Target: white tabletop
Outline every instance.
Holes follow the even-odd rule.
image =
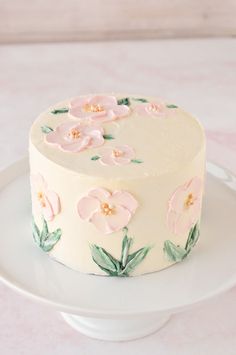
[[[28,129],[38,113],[53,103],[65,98],[79,94],[93,92],[107,92],[112,91],[161,96],[182,106],[197,116],[206,127],[208,140],[208,157],[236,173],[236,106],[235,102],[236,82],[236,39],[213,39],[209,40],[173,40],[93,43],[0,46],[0,121],[1,125],[0,136],[0,170],[26,154]],[[28,355],[64,355],[123,354],[128,355],[134,354],[197,355],[221,354],[236,355],[236,306],[235,302],[236,288],[217,298],[194,309],[177,315],[158,333],[133,342],[119,343],[109,343],[90,339],[76,332],[66,324],[54,310],[33,302],[15,293],[4,285],[0,285],[0,352],[5,355],[19,354]]]

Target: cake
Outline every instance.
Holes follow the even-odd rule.
[[[158,271],[184,260],[194,248],[199,237],[202,200],[204,185],[205,163],[205,141],[204,130],[198,121],[175,104],[158,98],[135,95],[96,94],[80,96],[57,103],[41,114],[33,124],[30,133],[30,172],[33,222],[32,227],[33,239],[40,249],[65,266],[83,273],[123,277],[139,275]]]

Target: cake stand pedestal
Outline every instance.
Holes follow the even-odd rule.
[[[236,248],[235,227],[236,195],[236,178],[227,170],[211,163],[207,164],[207,184],[201,231],[201,239],[189,258],[185,261],[163,271],[138,277],[122,278],[117,278],[87,275],[71,270],[49,257],[35,246],[32,240],[30,224],[31,214],[27,160],[26,159],[15,164],[0,174],[0,207],[1,223],[0,246],[0,277],[3,282],[24,295],[51,307],[60,312],[67,323],[80,332],[92,337],[105,340],[122,341],[135,339],[153,333],[162,327],[169,319],[172,314],[194,306],[236,285],[236,263],[235,252]]]
[[[112,318],[104,319],[84,317],[73,315],[66,313],[61,313],[65,321],[72,327],[78,331],[90,337],[103,340],[114,341],[123,341],[137,339],[153,333],[157,331],[165,325],[170,318],[170,315],[141,316],[137,318],[125,319],[114,319]]]

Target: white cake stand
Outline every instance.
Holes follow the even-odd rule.
[[[17,291],[31,298],[41,302],[60,311],[63,317],[72,327],[89,336],[100,339],[118,341],[135,339],[149,334],[156,331],[166,323],[172,314],[197,304],[228,289],[236,283],[236,237],[235,230],[236,208],[236,178],[228,171],[213,164],[208,164],[207,184],[200,242],[196,247],[190,258],[179,264],[163,271],[143,276],[130,278],[113,278],[81,274],[66,267],[51,259],[34,245],[30,229],[31,213],[27,159],[15,164],[0,174],[0,209],[1,223],[0,246],[0,276],[2,281]]]

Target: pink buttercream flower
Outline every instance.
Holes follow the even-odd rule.
[[[88,221],[94,224],[96,228],[105,234],[110,234],[110,233],[118,231],[127,225],[138,206],[138,202],[136,200],[129,192],[123,191],[116,191],[112,193],[105,189],[101,188],[97,188],[90,190],[87,196],[81,198],[78,203],[77,208],[79,216],[84,220]]]
[[[128,164],[132,161],[131,160],[135,158],[135,154],[134,149],[127,145],[121,145],[123,146],[110,147],[112,146],[106,147],[101,151],[100,158],[100,160],[101,164],[106,165],[123,165]]]
[[[164,103],[160,102],[156,103],[153,102],[142,104],[136,106],[134,111],[141,115],[150,115],[156,117],[164,117],[167,113],[166,105]]]
[[[98,95],[94,96],[88,95],[90,96],[80,96],[74,99],[70,102],[70,106],[69,113],[73,118],[83,120],[83,121],[102,122],[112,121],[117,119],[128,115],[130,111],[129,107],[125,105],[118,105],[117,100],[114,96],[108,96]]]
[[[86,149],[101,146],[104,142],[103,136],[104,132],[103,128],[99,126],[86,126],[79,123],[71,122],[67,122],[60,125],[53,131],[47,134],[45,138],[47,143],[53,144],[59,146],[63,151],[72,152],[79,152]]]
[[[169,228],[174,234],[178,235],[182,235],[188,232],[192,226],[196,223],[199,217],[201,208],[202,194],[203,186],[202,179],[198,177],[194,177],[193,179],[188,182],[184,185],[177,188],[177,189],[173,194],[168,203],[167,222]]]
[[[48,187],[43,177],[39,174],[32,174],[31,177],[32,195],[32,199],[33,207],[37,212],[42,214],[47,221],[49,221],[53,220],[56,215],[59,214],[61,209],[59,196],[53,191],[48,189]]]

